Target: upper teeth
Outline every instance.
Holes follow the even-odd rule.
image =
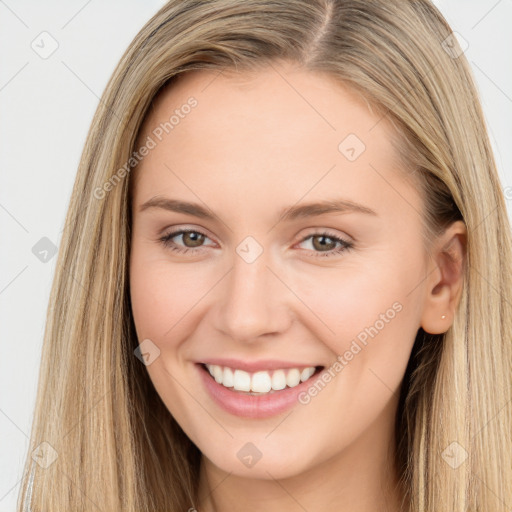
[[[252,374],[242,370],[216,365],[206,364],[206,366],[216,382],[226,387],[241,391],[261,393],[266,393],[272,390],[283,390],[286,386],[294,387],[310,378],[315,372],[316,368],[314,366],[301,369],[297,368],[285,369],[279,369],[272,372],[266,371],[259,371]]]

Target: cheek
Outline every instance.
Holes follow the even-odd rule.
[[[149,338],[156,341],[162,338],[165,332],[172,327],[179,303],[174,297],[176,293],[176,286],[170,287],[171,283],[170,276],[157,272],[153,266],[140,264],[135,260],[131,266],[130,290],[133,314],[139,340]]]
[[[200,284],[200,279],[193,265],[173,266],[167,261],[152,258],[148,253],[133,248],[130,264],[130,291],[134,321],[139,342],[149,339],[158,347],[159,355],[145,368],[158,394],[168,409],[189,434],[195,432],[194,414],[201,415],[201,411],[191,407],[190,395],[183,392],[183,385],[190,378],[180,360],[182,345],[193,332],[194,326],[194,306],[205,293]]]
[[[325,419],[326,437],[343,443],[350,439],[355,439],[360,432],[373,422],[391,400],[397,397],[418,328],[418,315],[419,289],[414,290],[421,276],[421,258],[407,263],[401,262],[391,253],[372,257],[372,262],[366,265],[360,261],[352,266],[332,271],[297,277],[295,284],[299,296],[316,315],[309,313],[301,318],[318,340],[329,348],[332,353],[332,362],[329,368],[330,376],[326,384],[312,385],[303,398],[312,416]],[[344,414],[334,415],[333,410],[342,410]],[[332,408],[326,409],[325,403],[330,403]]]
[[[177,338],[175,332],[180,331],[182,336],[182,330],[189,322],[189,318],[193,315],[194,306],[198,304],[208,289],[208,284],[211,280],[213,287],[214,281],[194,264],[174,265],[163,259],[156,259],[145,257],[143,251],[138,252],[136,248],[132,252],[130,267],[130,291],[133,314],[139,340],[145,338],[153,339],[159,345],[165,341],[165,347],[171,347],[173,339]]]
[[[419,325],[420,311],[420,283],[423,269],[420,254],[416,259],[412,254],[407,262],[402,261],[390,251],[383,252],[379,256],[373,255],[367,263],[362,261],[335,269],[323,269],[312,274],[300,274],[293,285],[297,294],[313,314],[303,315],[303,320],[307,319],[309,329],[333,352],[333,359],[341,354],[349,365],[354,376],[372,367],[378,368],[397,385],[406,366]]]

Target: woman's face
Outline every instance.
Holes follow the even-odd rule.
[[[159,96],[145,122],[139,141],[140,155],[145,155],[135,170],[130,280],[132,305],[137,334],[151,380],[172,415],[213,466],[236,475],[267,479],[291,477],[343,456],[358,468],[378,458],[383,446],[391,450],[399,388],[424,311],[427,275],[431,268],[422,244],[421,196],[401,176],[386,120],[378,118],[358,97],[326,76],[278,64],[251,75],[200,71],[185,76]]]

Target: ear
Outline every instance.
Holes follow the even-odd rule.
[[[429,263],[428,274],[425,290],[425,299],[421,322],[421,327],[427,332],[433,334],[440,334],[446,332],[451,325],[461,296],[463,285],[464,269],[466,258],[467,232],[465,224],[461,221],[456,221],[448,227],[435,243]]]

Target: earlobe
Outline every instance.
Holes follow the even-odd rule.
[[[465,225],[462,221],[456,221],[441,235],[437,242],[430,262],[431,266],[426,282],[425,299],[421,321],[421,328],[431,334],[440,334],[446,332],[451,325],[462,293],[466,255],[467,231]]]

